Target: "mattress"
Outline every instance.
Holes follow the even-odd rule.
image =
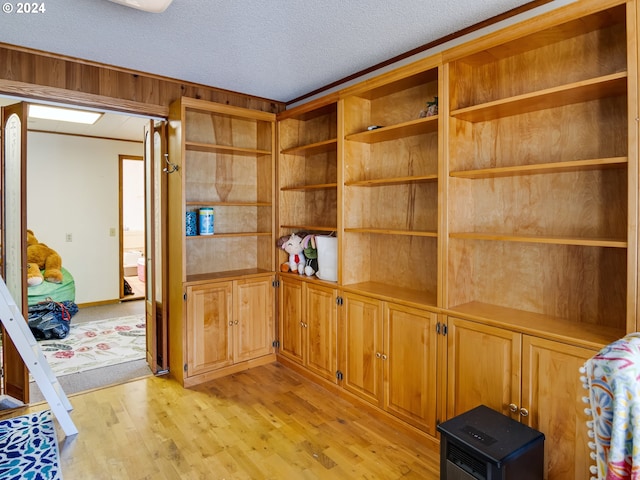
[[[28,305],[30,306],[50,298],[57,302],[70,301],[75,302],[75,281],[72,275],[63,266],[61,269],[63,275],[63,279],[62,283],[58,284],[45,281],[39,285],[28,287]]]

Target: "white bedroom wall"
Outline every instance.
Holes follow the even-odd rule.
[[[75,278],[77,304],[113,301],[119,299],[119,241],[118,226],[119,218],[118,203],[119,181],[118,173],[119,155],[143,155],[143,145],[139,143],[35,132],[28,132],[27,184],[27,224],[39,240],[57,251],[62,257],[63,265]],[[71,242],[67,241],[67,234],[71,234]]]

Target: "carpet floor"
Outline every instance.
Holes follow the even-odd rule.
[[[72,373],[58,377],[58,381],[67,395],[106,387],[112,385],[123,383],[135,379],[151,375],[151,371],[147,364],[144,354],[138,358],[113,365]],[[72,326],[79,326],[113,317],[140,315],[144,315],[144,301],[132,301],[118,304],[81,308],[77,314],[72,318]],[[44,397],[35,382],[30,382],[30,403],[36,403],[44,401]],[[145,343],[144,336],[136,340]]]
[[[63,376],[58,378],[59,383],[67,396],[77,393],[93,390],[123,383],[136,379],[152,375],[152,373],[145,359],[141,359],[88,371]],[[41,402],[45,400],[43,395],[35,382],[30,382],[30,403],[33,404]]]
[[[67,337],[63,339],[47,340],[39,342],[40,347],[57,377],[140,359],[145,358],[146,350],[146,342],[145,337],[146,331],[144,314],[101,320],[72,326]]]

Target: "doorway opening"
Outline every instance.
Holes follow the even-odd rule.
[[[156,344],[156,322],[162,321],[162,297],[158,298],[157,292],[162,290],[162,280],[143,266],[140,276],[158,286],[155,290],[154,314],[149,316],[143,281],[135,302],[123,302],[123,224],[129,225],[128,230],[138,231],[139,240],[131,247],[142,251],[145,257],[148,249],[146,235],[155,231],[146,218],[144,191],[148,173],[145,169],[145,152],[143,139],[153,119],[104,111],[100,122],[94,126],[81,126],[55,121],[33,121],[28,119],[26,169],[27,176],[25,205],[17,211],[26,211],[25,228],[37,229],[38,237],[60,253],[66,266],[72,272],[75,283],[75,301],[80,308],[79,314],[92,312],[93,319],[73,317],[70,325],[135,314],[142,319],[143,356],[141,360],[149,374],[157,368],[149,354],[149,343]],[[138,165],[137,193],[132,194],[143,204],[135,208],[138,219],[123,219],[123,213],[130,212],[134,208],[122,208],[123,185],[120,172],[122,157]],[[98,388],[128,380],[98,373],[102,367],[86,371],[92,377],[106,378],[105,384],[78,386],[79,374],[58,376],[61,384],[67,394],[94,388]],[[44,198],[37,196],[49,190],[52,184],[65,186],[65,190],[55,197]],[[0,97],[0,107],[24,101],[23,99]],[[32,394],[26,401],[37,401]],[[160,320],[155,314],[157,307],[160,311]],[[137,145],[135,152],[129,147]],[[136,261],[136,278],[139,278]]]
[[[120,232],[121,244],[120,255],[123,281],[120,290],[120,297],[121,301],[139,300],[145,297],[146,272],[145,265],[145,174],[143,156],[133,156],[119,155],[120,164],[119,175],[120,190]]]

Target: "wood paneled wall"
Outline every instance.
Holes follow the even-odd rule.
[[[225,90],[101,64],[0,43],[0,94],[24,97],[34,100],[46,100],[124,112],[163,117],[168,116],[168,107],[171,102],[184,96],[274,113],[284,110],[284,103]]]

